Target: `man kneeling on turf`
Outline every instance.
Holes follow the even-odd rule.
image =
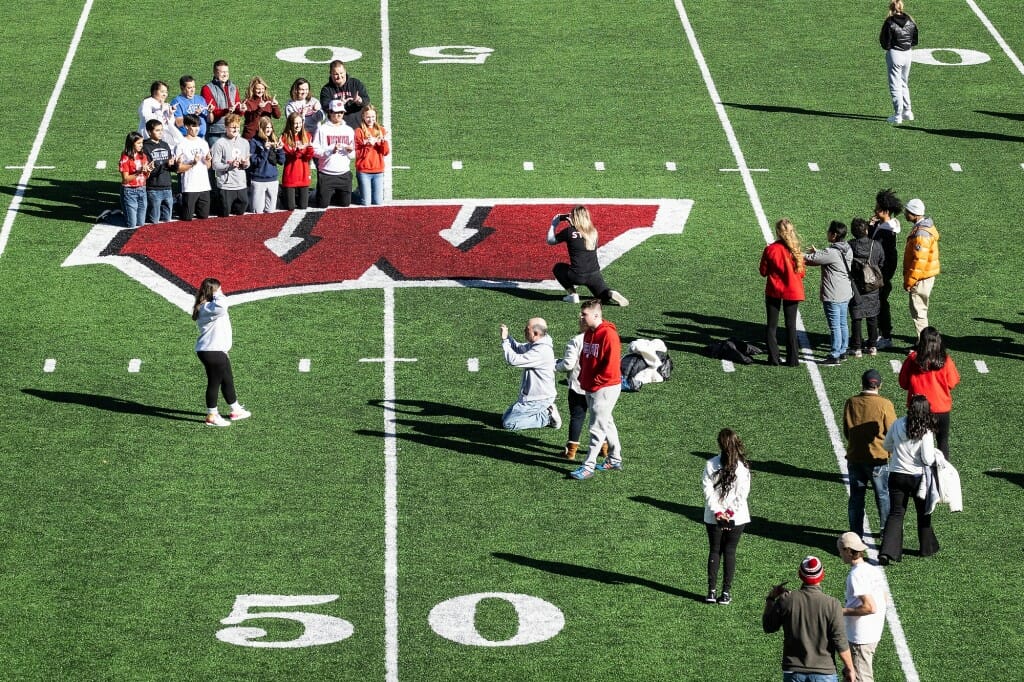
[[[500,326],[503,354],[509,365],[523,369],[519,398],[505,412],[502,419],[503,428],[510,430],[520,430],[545,427],[560,428],[562,421],[554,402],[557,396],[555,381],[555,362],[552,339],[548,336],[546,321],[541,318],[531,318],[524,329],[525,342],[521,343],[509,336],[507,325]]]

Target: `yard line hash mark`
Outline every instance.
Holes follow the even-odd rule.
[[[467,358],[467,370],[470,372],[479,372],[479,358]]]
[[[883,172],[890,172],[891,170],[890,164],[886,163],[879,163],[879,170]]]
[[[985,361],[981,360],[975,360],[974,363],[976,368],[979,373],[985,374],[989,373],[989,369]]]
[[[142,360],[137,358],[134,358],[129,361],[127,371],[130,373],[139,373],[141,368]]]
[[[675,171],[677,170],[677,166],[675,162],[669,161],[665,163],[666,170],[671,171]]]
[[[722,368],[724,372],[729,373],[735,372],[735,366],[733,362],[728,360],[723,359],[721,362]]]
[[[453,160],[451,164],[452,169],[455,170],[459,170],[463,169],[463,164],[461,160]]]
[[[962,168],[960,164],[955,162],[949,164],[950,168],[953,172],[961,172]]]
[[[821,170],[818,164],[813,162],[809,162],[808,165],[809,170],[813,172],[817,172]]]
[[[897,373],[901,370],[902,361],[895,359],[890,360],[890,365],[893,373]]]
[[[534,163],[531,161],[524,161],[523,164],[523,170],[526,171],[533,171],[534,169]]]
[[[306,373],[310,372],[311,367],[311,363],[310,359],[306,358],[299,359],[298,370],[299,372]]]
[[[55,371],[57,359],[49,358],[44,361],[43,371],[47,373],[51,373]]]
[[[604,171],[605,169],[605,163],[602,161],[595,161],[594,166],[596,171]]]

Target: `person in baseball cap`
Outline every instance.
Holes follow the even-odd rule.
[[[850,568],[846,581],[843,614],[854,670],[858,679],[873,680],[873,656],[883,633],[888,592],[881,568],[866,562],[865,557],[867,547],[860,536],[853,532],[846,532],[837,539],[837,547],[841,558]]]

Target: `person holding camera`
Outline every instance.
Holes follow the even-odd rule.
[[[629,302],[623,295],[607,286],[601,272],[597,255],[598,233],[592,222],[588,209],[583,206],[576,206],[569,214],[558,214],[553,217],[547,236],[547,242],[550,246],[565,242],[569,255],[569,263],[557,263],[553,269],[554,277],[568,291],[563,300],[570,303],[578,304],[580,300],[575,286],[586,285],[593,296],[604,304],[613,302],[620,306],[628,306]],[[568,225],[556,233],[556,229],[563,221]]]
[[[705,602],[726,605],[732,602],[731,589],[735,568],[736,549],[746,526],[751,521],[747,501],[750,489],[750,469],[742,440],[733,430],[724,427],[717,436],[720,454],[707,461],[702,479],[702,485],[705,499],[704,520],[708,536],[709,550],[707,565],[708,593]],[[718,569],[724,556],[724,572],[721,596],[716,593]]]

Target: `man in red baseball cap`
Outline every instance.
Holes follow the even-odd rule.
[[[837,652],[845,665],[843,676],[844,682],[855,682],[856,676],[854,671],[840,601],[823,593],[820,586],[825,574],[824,567],[820,559],[814,556],[807,556],[800,564],[798,575],[802,583],[801,589],[790,591],[785,588],[785,583],[775,586],[767,596],[761,623],[765,633],[772,633],[782,629],[784,633],[782,668],[784,682],[837,682],[838,678],[834,657]]]

